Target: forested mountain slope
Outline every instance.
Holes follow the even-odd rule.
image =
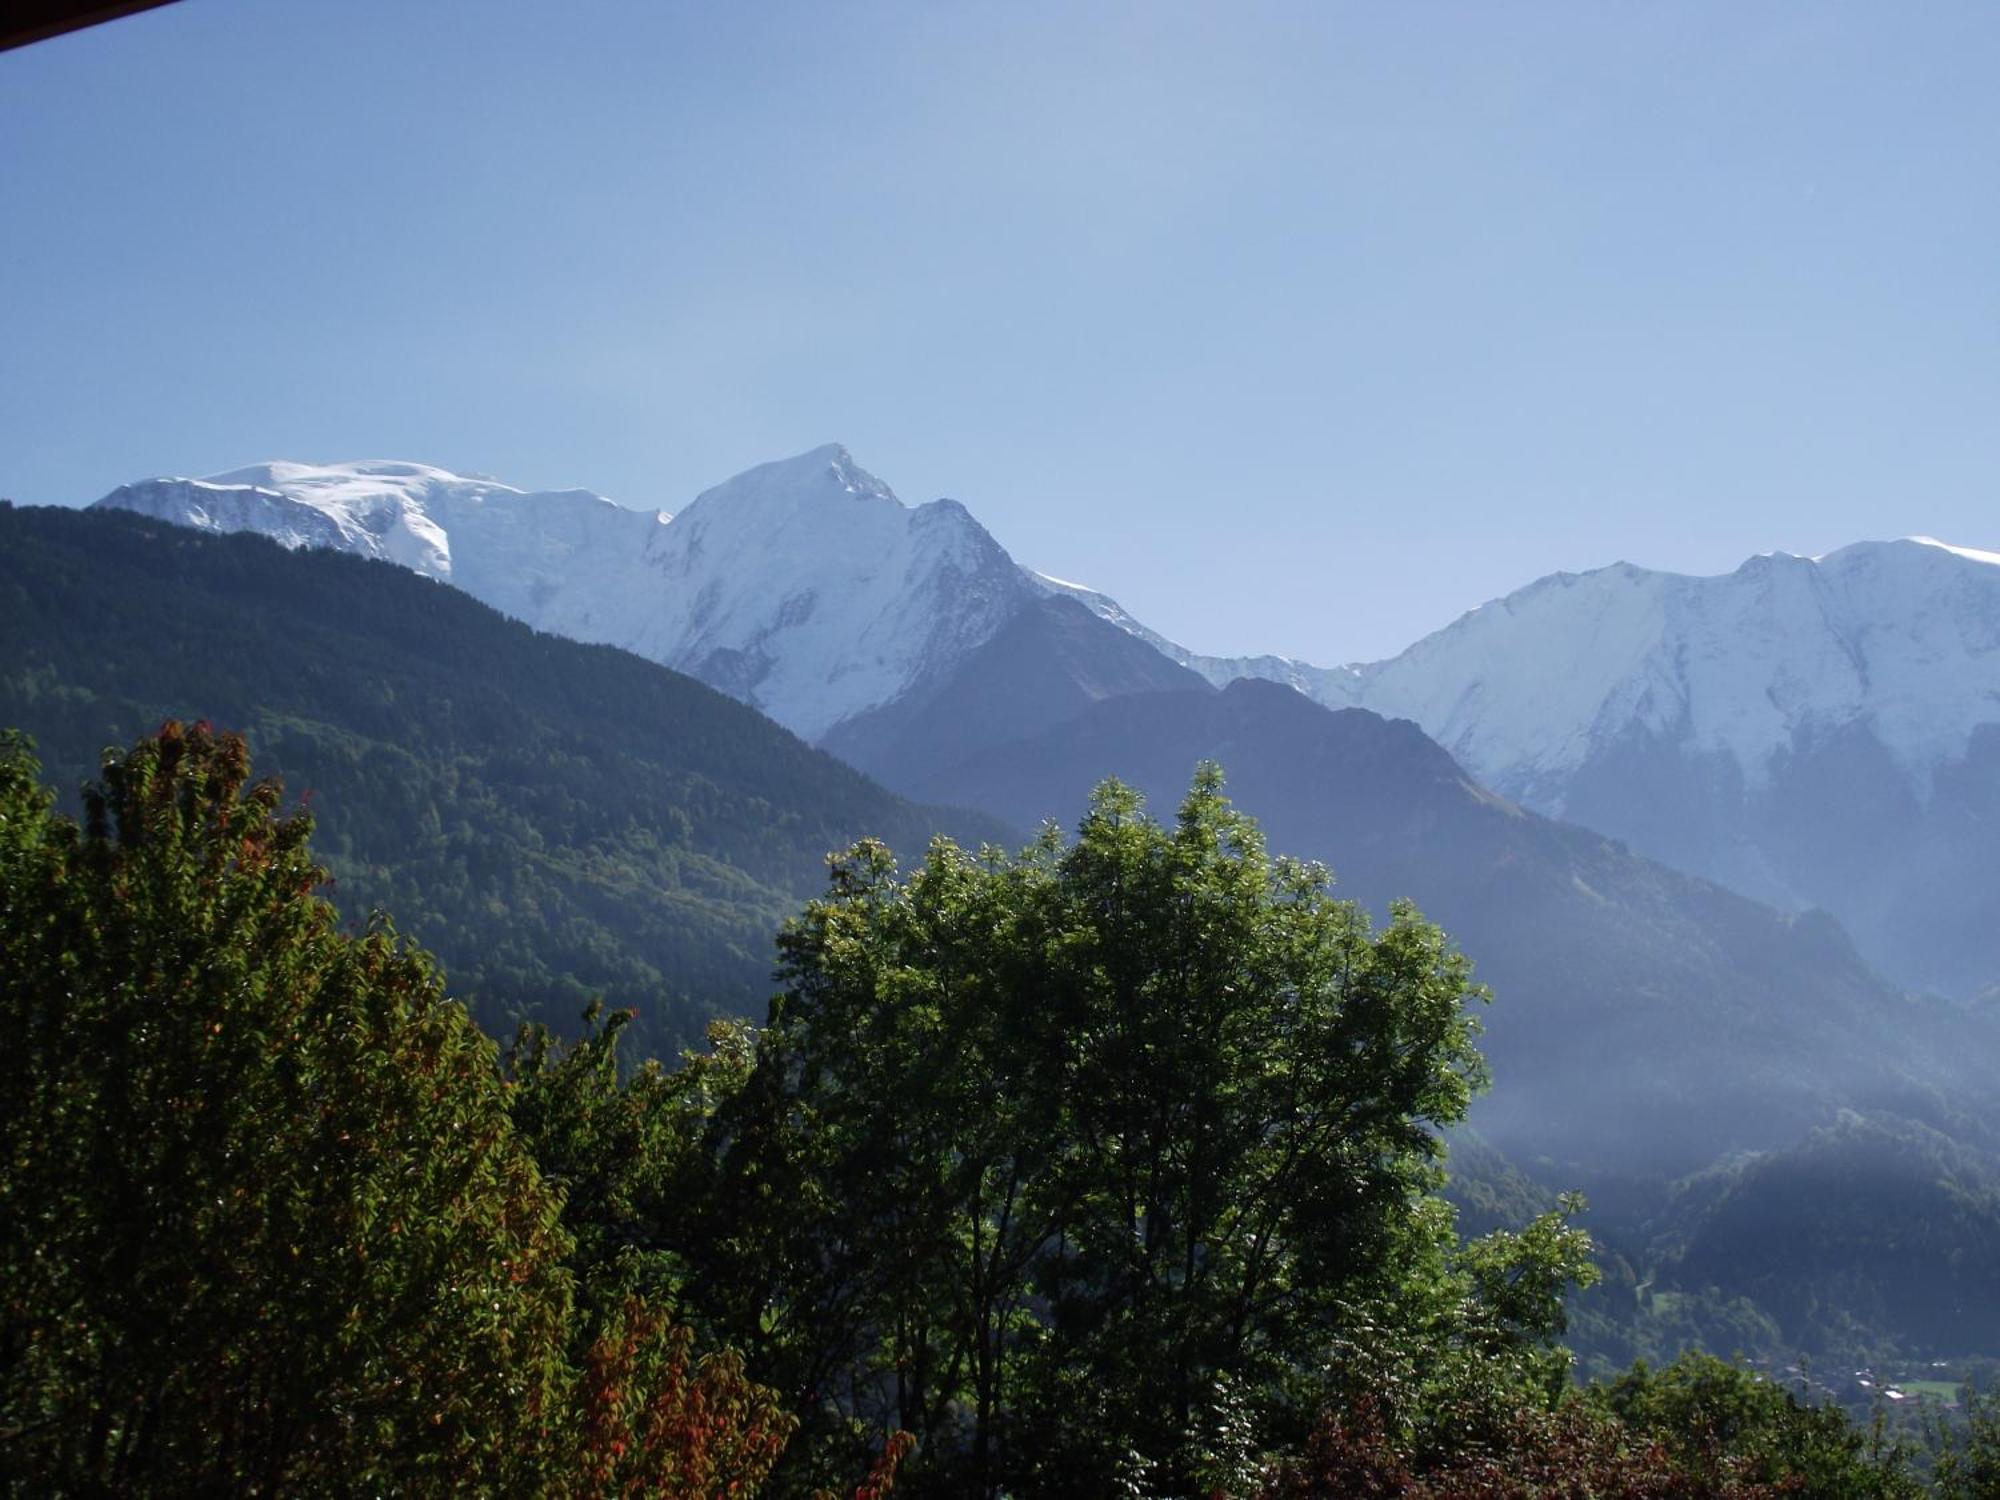
[[[823,854],[869,834],[912,856],[940,829],[974,842],[1009,836],[994,820],[916,808],[719,692],[622,651],[539,634],[460,593],[396,567],[319,550],[288,551],[258,536],[212,536],[121,512],[0,509],[0,723],[29,731],[55,784],[76,787],[108,746],[128,743],[167,717],[204,718],[248,734],[259,771],[282,775],[291,794],[309,794],[340,907],[357,922],[379,904],[443,959],[490,1027],[525,1009],[567,1023],[588,993],[643,1008],[647,1049],[671,1046],[715,1012],[762,1015],[777,923],[823,884]]]
[[[1913,1124],[1845,1116],[1793,1148],[1746,1164],[1728,1177],[1712,1208],[1695,1218],[1685,1251],[1672,1271],[1676,1281],[1690,1287],[1725,1284],[1752,1295],[1785,1323],[1831,1345],[1853,1328],[1900,1328],[1917,1346],[1956,1354],[2000,1350],[2000,1163],[1941,1134]]]

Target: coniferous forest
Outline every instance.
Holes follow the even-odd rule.
[[[822,879],[825,852],[869,834],[912,852],[941,830],[970,843],[1013,838],[1004,823],[972,813],[915,808],[713,689],[619,651],[541,635],[451,590],[380,565],[320,554],[291,556],[256,538],[215,538],[122,516],[0,506],[0,722],[29,729],[56,785],[70,801],[104,749],[192,711],[246,733],[262,764],[318,809],[319,855],[336,877],[329,894],[352,921],[383,907],[451,966],[456,991],[494,1035],[526,1016],[568,1022],[591,997],[641,1010],[639,1050],[667,1054],[698,1039],[709,1016],[753,1014],[764,1000],[772,930]]]
[[[1596,1274],[1571,1201],[1520,1229],[1462,1239],[1440,1190],[1450,1163],[1439,1141],[1484,1083],[1471,964],[1412,908],[1379,925],[1329,892],[1323,869],[1275,857],[1206,771],[1168,824],[1109,782],[1074,835],[975,855],[942,838],[907,872],[866,839],[835,860],[824,893],[778,933],[780,987],[763,1027],[721,1021],[676,1061],[620,1059],[628,1016],[594,1010],[571,1041],[531,1023],[497,1049],[385,916],[356,931],[322,898],[310,824],[233,736],[175,722],[106,760],[77,820],[61,815],[18,739],[0,761],[4,1174],[0,1176],[0,1463],[17,1494],[326,1493],[1354,1496],[1980,1496],[2000,1480],[2000,1413],[1975,1397],[1964,1420],[1913,1435],[1866,1428],[1707,1355],[1578,1389],[1563,1345],[1565,1296]]]

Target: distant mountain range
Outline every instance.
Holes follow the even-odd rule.
[[[294,547],[323,547],[391,561],[455,586],[539,630],[623,648],[702,679],[812,741],[856,713],[891,702],[980,645],[1034,594],[1004,551],[962,507],[947,500],[909,509],[838,447],[826,447],[781,463],[766,464],[702,494],[678,514],[633,512],[585,491],[528,493],[412,463],[266,464],[198,480],[166,479],[125,486],[97,503],[211,531],[249,531]]]
[[[714,1012],[761,1013],[770,928],[817,886],[820,852],[871,831],[909,852],[933,831],[1006,842],[1045,818],[1073,821],[1092,782],[1118,773],[1168,814],[1199,760],[1217,759],[1277,850],[1331,861],[1342,891],[1377,909],[1409,896],[1453,934],[1497,993],[1485,1042],[1496,1084],[1472,1116],[1483,1135],[1544,1185],[1589,1187],[1606,1225],[1662,1288],[1675,1272],[1645,1245],[1670,1241],[1727,1300],[1735,1238],[1797,1174],[1731,1171],[1729,1192],[1673,1193],[1672,1180],[1833,1139],[1800,1161],[1836,1160],[1879,1138],[1947,1142],[1964,1182],[1986,1182],[1999,1134],[2000,1009],[1909,996],[1876,975],[1831,917],[1782,913],[1496,794],[1414,723],[1318,702],[1253,672],[1244,681],[1148,638],[1097,595],[1023,571],[956,505],[908,510],[832,448],[731,481],[672,518],[629,512],[575,491],[538,497],[412,465],[284,466],[126,488],[99,513],[0,512],[0,721],[31,729],[64,782],[165,714],[206,715],[250,732],[260,765],[311,789],[342,900],[357,917],[379,902],[434,948],[492,1026],[529,1012],[560,1021],[591,991],[643,1005],[657,1020],[643,1047],[669,1048]],[[579,631],[695,669],[792,722],[901,798],[711,689],[634,656],[534,631],[408,570],[466,586],[545,631]],[[1941,1228],[1940,1255],[2000,1231],[2000,1206]],[[1838,1282],[1844,1220],[1828,1219],[1822,1266]],[[1963,1295],[2000,1294],[2000,1274],[1979,1269]],[[1829,1139],[1847,1109],[1877,1125]]]
[[[1925,719],[1910,697],[1958,683],[1951,672],[1904,670],[1900,690],[1855,662],[1931,660],[1907,642],[1941,644],[2000,566],[1927,545],[1851,549],[1824,565],[1766,558],[1728,581],[1672,580],[1626,568],[1539,584],[1376,666],[1325,671],[1270,658],[1225,662],[1193,655],[1145,628],[1105,595],[1021,568],[963,507],[947,500],[909,509],[839,446],[762,466],[705,492],[678,514],[629,512],[584,491],[533,494],[411,463],[267,464],[199,480],[152,480],[113,492],[101,507],[382,558],[456,585],[543,630],[618,645],[719,686],[918,801],[973,806],[1019,827],[1075,817],[1092,782],[1117,773],[1169,804],[1203,757],[1222,761],[1238,797],[1286,851],[1330,860],[1347,890],[1376,906],[1410,895],[1450,926],[1512,1003],[1497,1012],[1492,1045],[1503,1082],[1483,1126],[1507,1149],[1559,1156],[1580,1120],[1625,1163],[1685,1171],[1722,1151],[1787,1141],[1823,1118],[1828,1099],[1925,1112],[1913,1091],[1953,1070],[1946,1014],[1911,1012],[1826,921],[1788,921],[1534,812],[1586,791],[1623,816],[1595,823],[1641,847],[1633,826],[1714,827],[1747,841],[1718,798],[1791,784],[1776,736],[1809,736],[1839,712],[1897,737],[1899,776],[1918,776],[1924,745],[1944,754],[1977,705],[1963,690]],[[1883,855],[1881,833],[1849,805],[1832,822]],[[1972,580],[1940,610],[1924,567]],[[1655,774],[1621,803],[1611,773],[1628,761]],[[1666,1042],[1701,1066],[1646,1067]],[[1826,644],[1837,600],[1850,651]],[[1960,631],[1961,657],[1986,662],[1975,635]],[[1400,729],[1357,705],[1414,719]],[[1675,806],[1709,794],[1698,819]],[[1453,736],[1443,750],[1416,726]],[[1677,783],[1660,766],[1694,767]]]
[[[677,515],[628,511],[583,490],[533,494],[411,463],[266,464],[200,479],[156,479],[122,487],[98,503],[184,524],[381,557],[455,585],[539,629],[619,646],[698,677],[896,784],[942,773],[953,742],[989,750],[998,734],[1036,731],[1103,698],[1194,681],[1276,680],[1329,707],[1363,707],[1416,722],[1485,785],[1528,808],[1593,828],[1656,858],[1790,911],[1820,906],[1841,919],[1868,958],[1902,983],[1964,999],[2000,981],[2000,553],[1919,540],[1857,544],[1817,559],[1767,554],[1720,578],[1693,578],[1618,565],[1582,575],[1556,574],[1475,610],[1387,662],[1325,669],[1280,657],[1202,657],[1144,627],[1107,595],[1025,569],[956,501],[908,508],[838,446],[760,467],[703,493]],[[1025,631],[1070,634],[1061,692],[1038,699],[1039,719],[1002,722],[987,700],[1035,697],[1029,685],[963,675],[975,655],[988,675],[1007,671]],[[1049,613],[1062,600],[1082,607],[1149,649],[1123,652]],[[925,715],[931,740],[919,745],[896,726]]]
[[[1838,915],[1872,960],[1908,984],[1966,997],[2000,976],[2000,555],[1912,539],[1850,546],[1820,558],[1760,555],[1725,577],[1695,578],[1619,565],[1581,575],[1557,574],[1476,610],[1386,662],[1331,673],[1261,662],[1199,665],[1206,674],[1283,676],[1320,701],[1414,719],[1486,784],[1527,806],[1601,830],[1648,854],[1786,908],[1824,907]]]

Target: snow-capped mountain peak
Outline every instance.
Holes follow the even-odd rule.
[[[1415,720],[1500,789],[1552,812],[1565,809],[1560,785],[1617,739],[1635,734],[1681,743],[1691,754],[1724,754],[1753,788],[1765,782],[1776,761],[1851,725],[1865,725],[1920,786],[1937,763],[1962,755],[1974,728],[2000,714],[2000,555],[1919,539],[1855,544],[1817,558],[1775,552],[1753,557],[1729,574],[1701,578],[1620,564],[1582,574],[1554,574],[1472,611],[1393,659],[1358,669],[1360,703]]]
[[[699,495],[664,529],[648,560],[654,574],[647,619],[619,643],[697,675],[754,704],[803,736],[816,739],[844,719],[892,700],[985,642],[1027,597],[1011,559],[961,505],[941,500],[911,509],[835,444],[748,471]]]
[[[280,460],[229,470],[202,479],[162,478],[121,487],[97,503],[213,531],[250,531],[292,547],[324,547],[388,561],[465,589],[516,616],[529,620],[560,583],[552,577],[565,559],[607,533],[631,544],[667,516],[634,512],[583,489],[529,493],[490,479],[466,477],[435,466],[388,459],[314,465]]]
[[[744,699],[803,736],[816,739],[841,720],[890,701],[982,644],[1032,593],[994,539],[954,500],[909,508],[837,444],[751,469],[704,492],[679,513],[631,511],[588,491],[531,492],[418,463],[382,460],[329,464],[272,461],[200,479],[158,479],[125,486],[98,502],[209,530],[258,532],[288,547],[327,547],[393,562],[457,586],[536,627],[583,640],[616,644],[695,675]]]
[[[1850,726],[1865,726],[1920,790],[1935,766],[1962,755],[1975,729],[2000,719],[2000,553],[1914,536],[1897,541],[1857,543],[1815,558],[1774,551],[1750,558],[1730,574],[1702,577],[1646,569],[1623,561],[1584,573],[1553,573],[1483,605],[1389,660],[1328,669],[1283,657],[1207,658],[1156,635],[1103,593],[1037,574],[1039,588],[1067,594],[1217,683],[1247,677],[1283,681],[1331,707],[1358,706],[1414,720],[1489,784],[1544,811],[1562,814],[1568,779],[1614,742],[1636,735],[1672,741],[1694,754],[1724,756],[1752,789],[1763,784],[1777,761]]]
[[[836,443],[822,445],[799,455],[758,465],[703,492],[696,503],[791,507],[849,496],[901,504],[889,486],[859,466],[845,447]]]
[[[1206,659],[1167,642],[1160,649],[1217,683],[1245,676],[1283,681],[1330,706],[1358,706],[1416,722],[1484,783],[1520,802],[1625,840],[1643,852],[1780,904],[1833,909],[1873,959],[1908,982],[1964,994],[1991,982],[1996,954],[1992,896],[2000,864],[1991,830],[2000,814],[2000,552],[1921,537],[1852,544],[1818,557],[1766,552],[1717,577],[1693,577],[1619,563],[1584,573],[1555,573],[1478,607],[1390,660],[1330,671],[1279,658]],[[1103,594],[1043,579],[1144,640],[1159,640]]]
[[[2000,567],[2000,552],[1957,546],[1928,536],[1916,535],[1903,539],[1916,544],[1940,549],[1970,561]]]

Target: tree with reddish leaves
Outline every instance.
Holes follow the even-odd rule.
[[[1696,1477],[1674,1463],[1658,1441],[1631,1436],[1618,1422],[1572,1398],[1552,1411],[1519,1409],[1490,1446],[1459,1452],[1418,1468],[1392,1439],[1378,1405],[1364,1398],[1338,1414],[1329,1414],[1314,1433],[1303,1459],[1284,1468],[1262,1493],[1259,1500],[1587,1500],[1774,1500],[1797,1489],[1740,1480],[1732,1476]]]
[[[739,1356],[726,1351],[697,1359],[689,1330],[672,1326],[663,1312],[633,1297],[611,1317],[585,1355],[574,1406],[577,1446],[582,1460],[577,1493],[599,1496],[702,1496],[753,1492],[781,1453],[796,1422],[779,1408],[774,1393],[746,1379]]]
[[[1324,1416],[1301,1458],[1281,1467],[1261,1490],[1259,1500],[1704,1500],[1912,1500],[1922,1492],[1900,1448],[1853,1426],[1839,1409],[1810,1407],[1754,1374],[1709,1356],[1688,1355],[1658,1373],[1640,1367],[1610,1386],[1565,1394],[1551,1405],[1519,1403],[1496,1424],[1462,1435],[1458,1443],[1421,1452],[1399,1437],[1381,1402],[1365,1395]]]

